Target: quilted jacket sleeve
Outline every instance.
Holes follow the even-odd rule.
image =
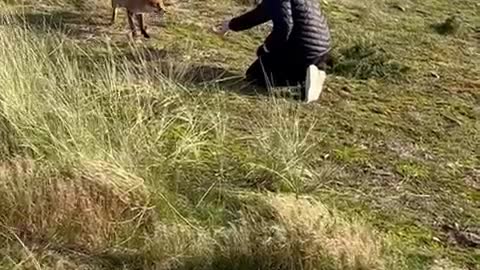
[[[292,13],[291,0],[264,0],[264,2],[268,2],[268,7],[272,15],[273,25],[273,30],[266,39],[264,44],[268,52],[272,52],[282,48],[286,46],[288,40],[293,27],[293,20]]]
[[[232,19],[229,24],[229,28],[233,31],[240,31],[247,30],[256,26],[264,23],[271,20],[270,12],[268,12],[266,4],[264,0],[254,9],[244,14]]]

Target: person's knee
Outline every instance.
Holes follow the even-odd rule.
[[[247,70],[246,74],[245,75],[246,80],[254,84],[259,85],[264,84],[264,82],[263,75],[257,70]]]

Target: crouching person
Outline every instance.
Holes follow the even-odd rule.
[[[312,102],[319,98],[326,77],[325,68],[330,49],[330,33],[326,19],[321,11],[319,0],[263,0],[256,8],[238,17],[228,20],[217,26],[216,31],[219,35],[224,35],[230,30],[236,32],[246,30],[269,21],[273,21],[273,29],[264,42],[257,50],[257,59],[249,68],[246,73],[247,78],[263,86],[295,86],[300,84],[304,87],[302,95],[306,102]]]

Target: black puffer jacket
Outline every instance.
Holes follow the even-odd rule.
[[[229,26],[232,31],[239,31],[246,30],[271,20],[273,21],[273,29],[269,36],[265,39],[265,45],[268,51],[272,53],[280,53],[285,54],[287,51],[299,60],[305,61],[309,64],[315,61],[320,57],[324,56],[330,49],[330,33],[326,19],[321,11],[319,0],[263,0],[255,9],[231,20]]]

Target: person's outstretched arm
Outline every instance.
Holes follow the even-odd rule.
[[[260,52],[258,53],[261,54],[263,49],[263,52],[272,52],[282,48],[286,45],[293,27],[293,22],[291,2],[290,0],[263,0],[266,1],[270,1],[268,7],[271,11],[273,23],[273,29],[269,36],[265,39],[264,45],[259,48]]]
[[[265,4],[265,0],[264,0],[254,9],[246,13],[235,18],[231,19],[228,26],[230,30],[238,32],[239,31],[244,31],[264,23],[272,19],[271,18]]]

